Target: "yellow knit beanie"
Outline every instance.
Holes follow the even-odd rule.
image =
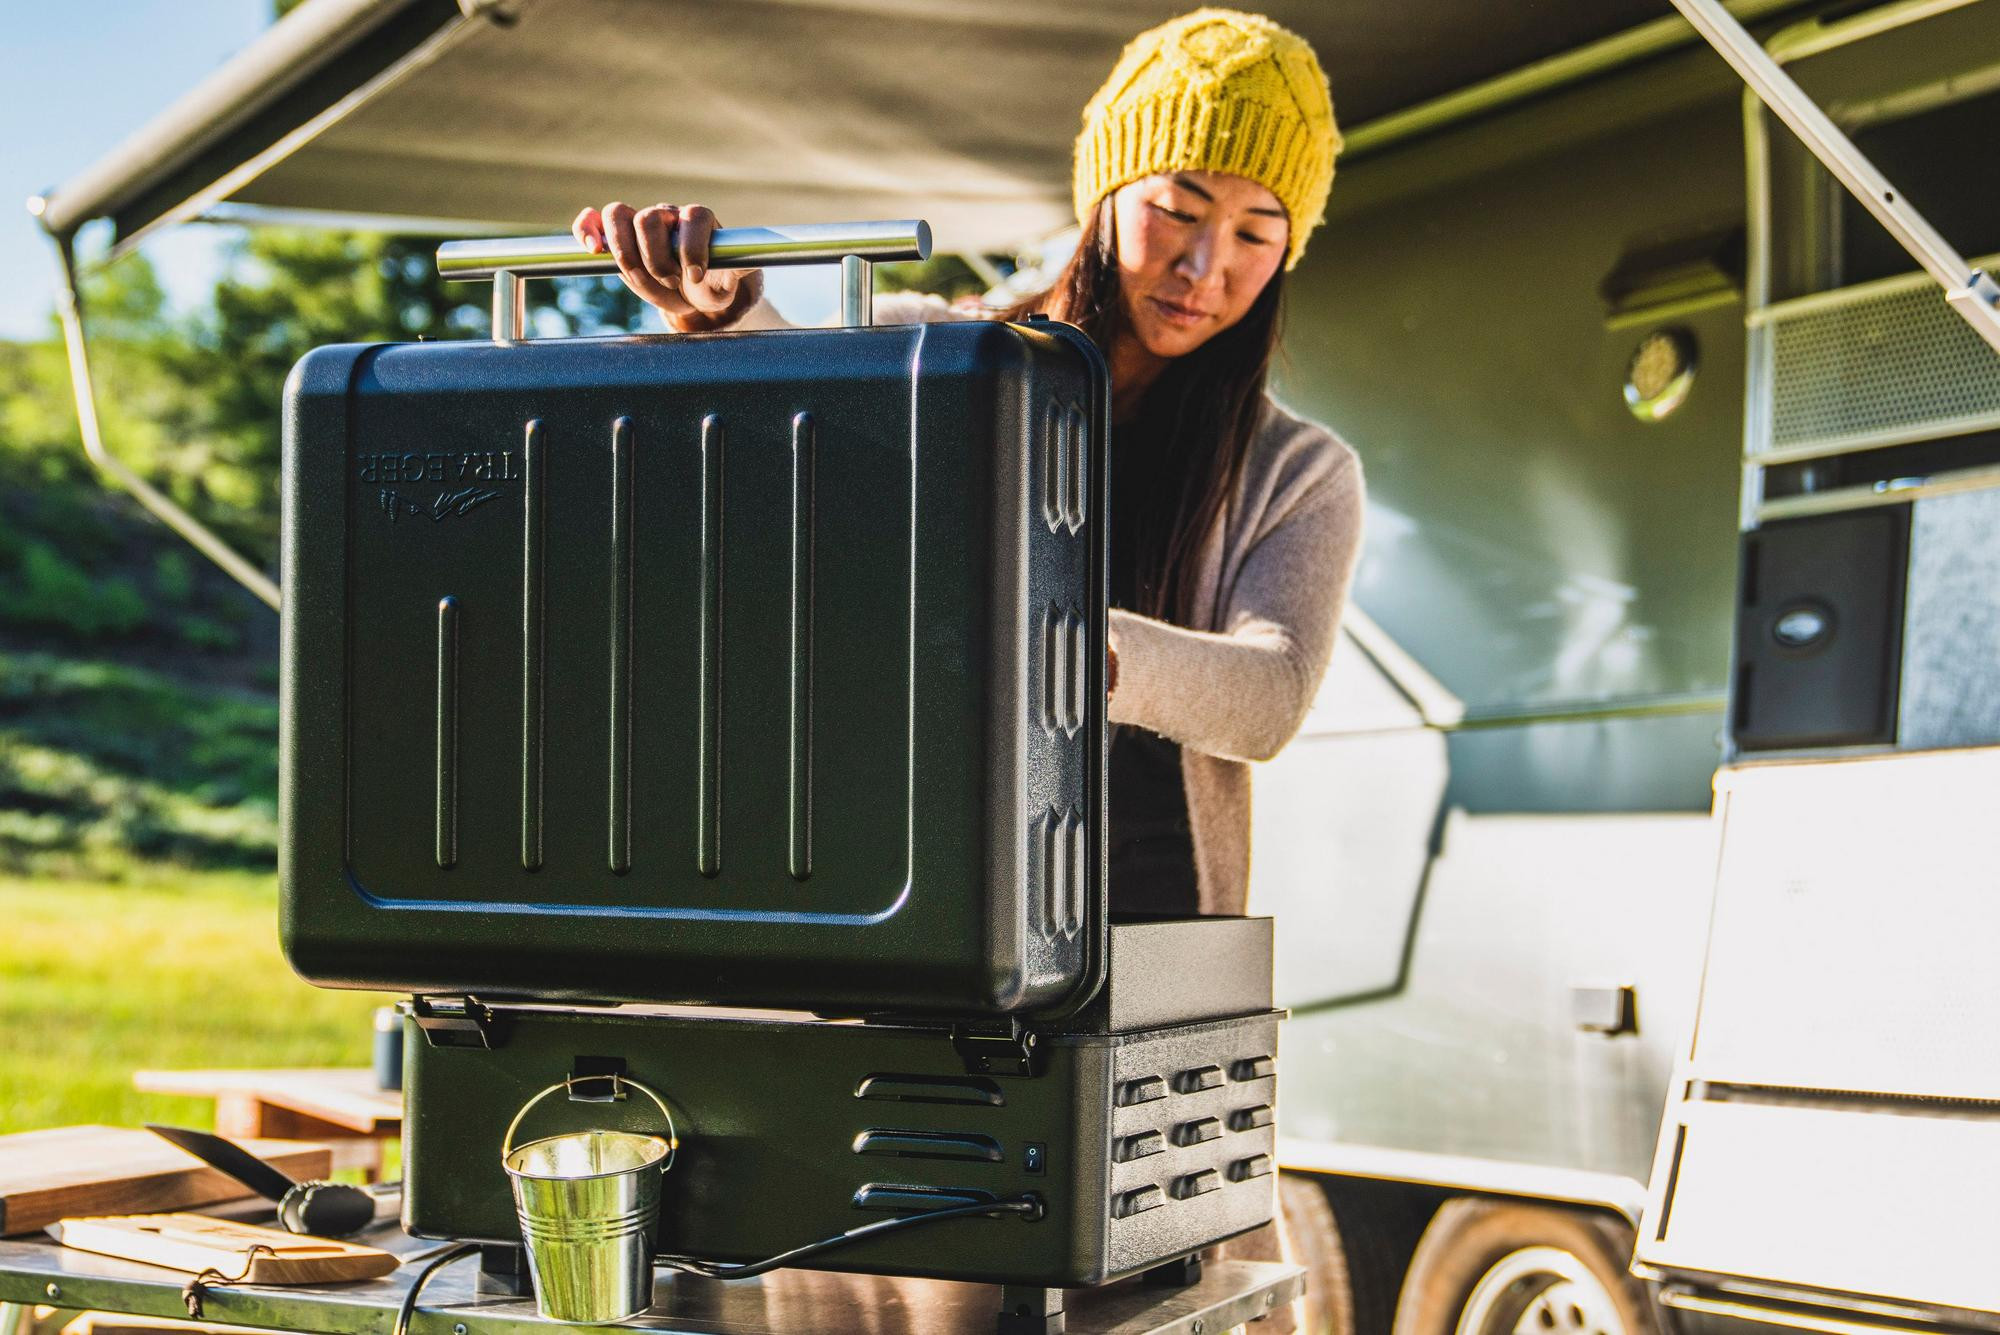
[[[1265,17],[1228,9],[1205,8],[1171,20],[1136,37],[1125,48],[1110,77],[1084,108],[1082,130],[1075,144],[1073,196],[1079,222],[1085,221],[1104,194],[1141,177],[1176,170],[1206,170],[1243,176],[1267,186],[1287,210],[1291,224],[1287,269],[1297,264],[1311,230],[1322,220],[1341,140],[1335,121],[1327,80],[1308,42]]]

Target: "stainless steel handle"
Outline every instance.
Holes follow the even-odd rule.
[[[710,252],[712,268],[741,268],[838,262],[851,255],[872,263],[927,259],[931,252],[931,231],[923,219],[718,229],[711,237]],[[617,265],[609,254],[586,251],[569,235],[518,238],[486,238],[444,242],[437,251],[438,274],[448,281],[489,280],[506,271],[523,276],[566,276],[616,273]]]
[[[931,254],[931,231],[922,219],[717,229],[710,241],[711,267],[740,268],[829,263],[842,265],[842,315],[848,324],[868,324],[873,263],[925,259]],[[569,235],[517,238],[485,238],[446,242],[438,248],[436,260],[440,276],[447,281],[493,281],[493,335],[496,342],[510,342],[523,337],[522,285],[527,278],[617,273],[617,262],[608,254],[586,251]]]

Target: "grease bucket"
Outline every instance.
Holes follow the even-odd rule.
[[[672,1115],[659,1093],[622,1076],[611,1076],[615,1096],[627,1086],[646,1094],[658,1107],[666,1123],[666,1136],[597,1129],[554,1135],[515,1147],[514,1137],[527,1113],[549,1095],[571,1089],[569,1079],[541,1091],[521,1107],[503,1138],[502,1162],[510,1181],[539,1312],[544,1319],[576,1324],[615,1323],[646,1311],[652,1302],[657,1225],[663,1177],[678,1147]]]

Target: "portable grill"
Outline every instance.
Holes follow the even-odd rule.
[[[812,1260],[825,1268],[1055,1288],[1156,1270],[1272,1218],[1276,1033],[1268,919],[1109,920],[1104,837],[1107,367],[1081,331],[1045,320],[868,327],[870,261],[927,255],[928,229],[914,222],[718,232],[717,266],[840,261],[849,328],[523,341],[521,287],[528,274],[608,271],[566,238],[446,245],[446,274],[495,282],[493,342],[325,347],[298,364],[285,395],[281,933],[294,967],[317,985],[407,992],[405,1223],[416,1234],[519,1244],[499,1151],[510,1118],[538,1089],[568,1084],[548,1116],[635,1129],[647,1110],[618,1100],[625,1075],[669,1100],[682,1142],[665,1186],[657,1246],[666,1255],[745,1263],[875,1220],[1002,1201],[1033,1207],[886,1232]]]

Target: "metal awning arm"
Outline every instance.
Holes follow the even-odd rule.
[[[1839,180],[1942,287],[1948,302],[1996,351],[2000,353],[2000,287],[1990,275],[1973,268],[1899,192],[1781,66],[1717,0],[1672,0],[1673,4],[1702,37],[1730,64],[1747,85],[1801,140],[1826,169]]]
[[[73,254],[69,238],[49,235],[58,269],[57,308],[64,334],[81,440],[88,458],[136,498],[142,506],[207,556],[274,611],[281,609],[281,590],[264,572],[201,522],[108,451],[101,436]]]

